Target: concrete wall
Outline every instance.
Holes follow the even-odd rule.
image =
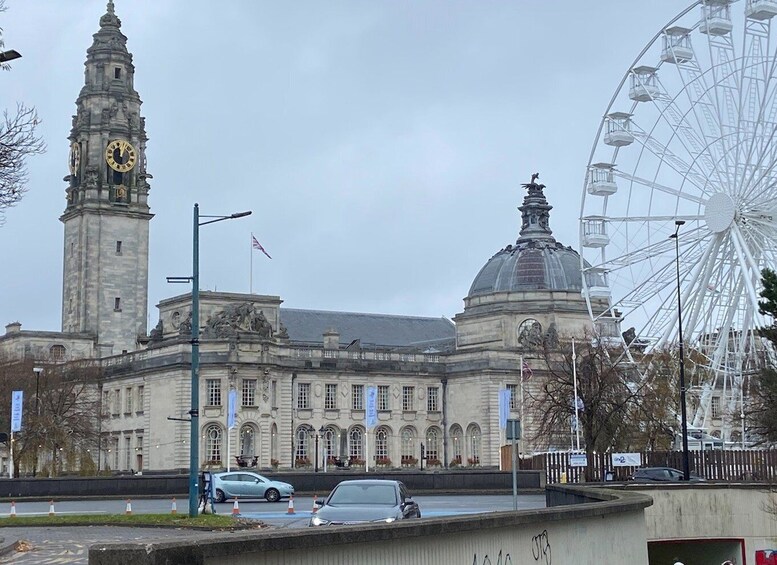
[[[743,540],[744,552],[748,564],[755,563],[755,550],[777,548],[777,515],[767,512],[768,507],[777,508],[777,493],[769,491],[769,485],[710,483],[692,486],[673,485],[650,487],[641,484],[637,490],[653,498],[654,504],[645,510],[648,542],[674,542],[679,539],[716,541],[725,540]]]
[[[551,563],[558,565],[585,563],[610,563],[613,555],[629,556],[628,563],[648,563],[644,509],[651,503],[649,497],[636,493],[623,492],[615,493],[592,488],[552,486],[550,492],[578,491],[581,504],[518,512],[504,512],[475,516],[432,519],[380,526],[356,526],[337,528],[312,528],[293,531],[274,529],[248,533],[201,534],[174,541],[93,545],[89,551],[89,565],[222,565],[293,565],[302,564],[331,565],[345,563],[373,564],[414,563],[426,565],[477,564],[493,565]]]

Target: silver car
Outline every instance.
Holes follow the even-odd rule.
[[[294,487],[287,483],[273,480],[253,472],[236,471],[215,473],[212,476],[213,497],[216,502],[223,502],[228,499],[238,498],[243,499],[251,499],[264,498],[269,502],[276,502],[294,494]]]
[[[413,501],[404,484],[398,481],[388,480],[367,479],[341,481],[333,490],[325,501],[317,500],[313,503],[317,510],[310,519],[309,526],[348,525],[366,523],[391,523],[397,520],[422,517],[417,503]]]

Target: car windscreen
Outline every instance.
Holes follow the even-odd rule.
[[[344,485],[339,485],[332,494],[328,502],[329,505],[348,505],[352,504],[377,505],[387,505],[394,506],[397,504],[395,487],[391,485],[361,484],[348,484]]]

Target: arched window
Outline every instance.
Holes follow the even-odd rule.
[[[240,432],[240,456],[245,459],[252,458],[259,453],[255,441],[256,432],[255,429],[252,425],[248,424],[241,427]]]
[[[415,438],[416,434],[414,429],[410,427],[406,427],[402,429],[400,436],[401,442],[401,463],[404,465],[415,465],[417,462],[416,453]]]
[[[333,462],[333,459],[339,456],[338,450],[339,444],[338,440],[339,434],[338,430],[334,425],[330,425],[325,428],[323,439],[323,446],[325,451],[324,455],[329,463]]]
[[[451,465],[462,465],[463,461],[462,455],[463,449],[463,431],[460,425],[454,424],[450,429],[450,435],[452,446],[452,454]]]
[[[310,463],[310,452],[309,448],[310,444],[310,438],[313,430],[308,426],[299,426],[295,435],[296,441],[295,462],[295,466],[308,466]]]
[[[480,465],[481,437],[481,430],[477,424],[470,424],[467,429],[467,438],[469,450],[469,454],[468,463],[471,465]]]
[[[364,461],[363,440],[363,433],[362,429],[358,427],[351,428],[349,435],[349,454],[351,462],[357,460]]]
[[[222,448],[222,430],[219,424],[209,424],[205,430],[205,461],[211,465],[223,462],[221,454]]]
[[[433,465],[439,465],[440,461],[440,442],[441,434],[439,429],[435,427],[431,427],[427,430],[426,437],[426,443],[425,447],[427,463]]]
[[[389,439],[391,435],[389,429],[382,425],[376,432],[375,446],[376,464],[383,465],[391,465],[389,447]]]

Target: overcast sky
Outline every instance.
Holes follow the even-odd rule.
[[[150,329],[156,324],[158,300],[187,291],[186,286],[166,284],[165,277],[191,274],[191,212],[196,201],[204,214],[224,214],[251,209],[251,217],[206,227],[201,232],[201,289],[248,293],[251,231],[273,258],[254,254],[253,291],[282,297],[286,307],[450,317],[461,311],[472,280],[489,257],[518,237],[521,185],[537,170],[552,206],[551,226],[558,240],[577,249],[579,213],[585,169],[599,122],[615,89],[639,52],[691,0],[501,1],[326,1],[271,2],[255,0],[115,0],[136,68],[135,85],[141,97],[148,135],[148,170],[153,176],[149,200],[152,211],[149,276]],[[103,0],[7,0],[8,11],[0,15],[6,46],[24,55],[1,75],[0,106],[13,109],[18,100],[37,107],[48,152],[29,161],[29,192],[0,229],[0,324],[18,321],[28,330],[60,330],[63,226],[57,217],[64,212],[69,132],[76,99],[84,80],[83,63],[107,3]]]

